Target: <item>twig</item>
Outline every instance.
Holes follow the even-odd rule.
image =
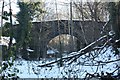
[[[96,61],[99,63],[105,63],[106,64],[118,61],[120,61],[120,59],[116,59],[118,60],[113,60],[105,62],[101,61]]]

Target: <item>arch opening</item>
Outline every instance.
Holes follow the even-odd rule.
[[[69,35],[70,34],[63,34],[59,35],[53,38],[48,42],[47,47],[47,53],[50,53],[50,49],[52,53],[53,50],[53,54],[55,52],[66,54],[68,54],[72,52],[77,51],[80,49],[80,42],[77,38],[77,37]]]

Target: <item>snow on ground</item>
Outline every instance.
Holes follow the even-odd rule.
[[[8,47],[8,45],[10,41],[10,37],[1,36],[0,43],[0,45],[4,45]],[[16,41],[13,37],[12,42],[13,45],[14,43],[15,45]]]
[[[50,77],[57,78],[62,78],[63,76],[67,77],[71,74],[69,74],[66,72],[71,68],[67,66],[65,67],[59,67],[56,65],[53,67],[46,67],[40,68],[42,67],[38,68],[37,65],[41,62],[36,61],[38,62],[32,61],[33,62],[29,61],[22,60],[22,61],[19,62],[22,62],[22,65],[21,66],[17,65],[16,66],[20,71],[17,75],[21,78],[39,78],[37,77],[42,78],[52,78]],[[16,61],[16,63],[20,63],[18,62],[20,61]]]
[[[97,67],[98,66],[83,66],[77,63],[81,62],[85,62],[84,61],[83,57],[84,59],[86,55],[87,56],[88,54],[81,56],[77,61],[72,63],[73,64],[67,65],[67,62],[65,62],[63,67],[58,67],[57,63],[54,64],[48,67],[37,67],[38,65],[48,63],[51,61],[56,61],[53,59],[54,60],[50,59],[46,59],[46,60],[44,59],[40,61],[27,61],[23,59],[18,59],[14,62],[14,66],[12,67],[16,67],[19,71],[20,72],[16,73],[20,78],[65,78],[63,77],[70,78],[76,77],[81,78],[83,78],[87,72],[90,73],[95,73],[97,69]],[[104,50],[106,50],[106,51],[103,56],[101,53],[98,57],[100,57],[95,59],[101,61],[105,61],[109,60],[106,58],[109,56],[111,56],[111,60],[115,60],[117,58],[114,56],[112,56],[111,49],[111,47],[107,49],[107,50],[105,49],[104,48],[102,52],[104,52]],[[111,72],[115,70],[115,64],[117,63],[110,63],[108,64],[103,66],[99,66],[98,68],[99,68],[97,72],[101,73],[100,72],[102,71]],[[92,65],[92,64],[91,60],[87,59],[85,59],[88,64]],[[72,55],[73,55],[73,53],[69,54]],[[107,53],[107,57],[106,55]]]

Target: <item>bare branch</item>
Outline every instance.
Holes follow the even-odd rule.
[[[115,59],[117,60],[113,60],[105,62],[101,61],[97,61],[98,63],[102,63],[106,64],[111,63],[118,61],[120,61],[120,59]]]
[[[72,62],[79,57],[83,55],[92,50],[92,48],[99,44],[101,44],[101,41],[103,41],[107,39],[108,37],[108,35],[106,35],[102,37],[90,44],[76,53],[77,54],[71,55],[67,56],[69,57],[64,57],[55,61],[47,63],[42,65],[38,65],[38,67],[42,67],[50,65],[58,62],[61,61],[62,58],[62,61],[66,59],[70,59],[75,58]]]

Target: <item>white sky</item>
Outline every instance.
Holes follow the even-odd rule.
[[[80,1],[83,1],[84,2],[84,1],[94,1],[94,0],[41,0],[46,2],[49,3],[49,5],[47,7],[52,8],[53,10],[56,10],[54,2],[55,3],[55,1],[57,1],[57,4],[58,6],[57,7],[58,8],[58,12],[60,12],[62,14],[62,13],[67,13],[67,11],[69,11],[69,7],[65,5],[65,3],[69,3],[70,1],[80,2]],[[11,0],[11,6],[12,6],[12,13],[15,14],[19,11],[18,5],[17,5],[17,0]],[[9,0],[4,0],[5,1],[5,7],[4,8],[4,10],[9,12]],[[2,2],[3,2],[3,0],[0,0],[0,16],[2,11]],[[40,1],[40,0],[20,0],[20,1]],[[109,1],[116,1],[116,0],[109,0]],[[103,0],[103,1],[108,1],[108,0]],[[0,20],[0,24],[1,24],[1,20]],[[96,1],[99,1],[99,0],[96,0]],[[53,3],[53,4],[50,4],[50,3]],[[55,11],[52,11],[55,12]],[[14,20],[14,18],[13,19]],[[64,4],[64,5],[63,5]],[[68,4],[67,4],[68,5]]]
[[[47,2],[52,3],[56,1],[58,2],[56,3],[70,3],[68,2],[73,1],[77,2],[84,1],[82,2],[87,1],[85,0],[41,0]],[[12,10],[13,14],[17,14],[15,13],[19,11],[19,9],[17,7],[16,2],[17,4],[17,0],[11,0],[12,8],[13,12]],[[4,8],[4,10],[9,10],[9,0],[4,0],[5,1],[5,5],[6,5]],[[1,0],[0,1],[0,13],[2,9],[2,4],[3,0]],[[39,0],[19,0],[22,1],[41,1]],[[86,0],[88,1],[92,1],[93,0]],[[99,0],[97,0],[97,1],[98,1]]]
[[[11,0],[11,5],[13,14],[14,14],[20,10],[18,9],[16,3],[17,5],[17,0]],[[5,4],[4,10],[9,11],[9,1],[8,0],[4,0],[5,1],[4,6]],[[2,9],[2,6],[3,0],[2,0],[0,2],[0,13]]]
[[[54,6],[55,1],[57,1],[58,4],[60,3],[69,3],[70,0],[43,0],[41,1],[46,1],[45,2],[50,4],[48,5],[47,6],[47,7],[54,8],[55,11],[55,4]],[[18,11],[19,13],[19,9],[17,4],[17,0],[11,0],[11,4],[12,12],[13,14],[17,14]],[[4,0],[5,4],[4,2],[5,7],[4,5],[4,11],[8,11],[9,13],[9,7],[10,9],[9,4],[9,0]],[[0,0],[0,14],[1,16],[2,8],[3,0]],[[58,5],[58,7],[58,12],[60,8],[61,9],[62,8],[63,10],[63,7],[60,5]],[[41,0],[31,0],[32,1],[39,1]],[[15,21],[15,18],[13,16],[13,21]],[[24,1],[31,1],[29,0],[23,0]],[[54,4],[51,5],[52,2]],[[0,19],[0,23],[1,25],[1,21]],[[21,1],[23,1],[21,0],[19,0]],[[65,9],[66,8],[64,8],[64,9]]]
[[[14,14],[16,14],[19,10],[17,3],[17,0],[11,0],[11,6],[13,15]],[[9,4],[9,0],[4,0],[4,11],[10,12],[9,11],[10,7]],[[2,10],[3,0],[0,0],[0,25],[1,23],[1,16],[2,12],[1,14]],[[15,20],[15,19],[13,16],[13,24]],[[3,20],[3,25],[6,21],[4,20]],[[8,23],[9,21],[10,20],[7,21]],[[1,24],[0,26],[1,28]]]

